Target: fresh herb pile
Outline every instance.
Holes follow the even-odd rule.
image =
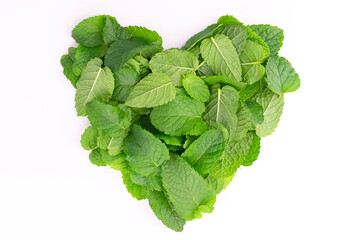
[[[211,213],[217,196],[230,182],[240,166],[249,166],[258,158],[260,147],[260,138],[270,135],[278,125],[284,104],[284,93],[298,90],[301,80],[287,59],[277,56],[283,40],[283,31],[277,27],[268,25],[255,25],[247,26],[231,16],[223,16],[217,22],[190,38],[182,49],[171,49],[163,51],[162,38],[155,32],[139,26],[121,27],[113,16],[102,15],[83,20],[72,30],[72,36],[79,45],[68,49],[68,54],[62,56],[61,61],[65,75],[76,89],[75,106],[78,116],[87,116],[91,124],[82,135],[81,144],[84,149],[91,151],[89,157],[91,162],[98,166],[109,166],[121,172],[124,184],[131,195],[138,200],[147,199],[156,216],[168,227],[176,231],[182,231],[185,222],[201,217],[203,213]]]

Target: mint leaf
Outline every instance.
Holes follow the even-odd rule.
[[[98,47],[86,47],[82,45],[79,45],[76,52],[74,63],[72,67],[72,69],[73,73],[77,76],[80,76],[84,68],[89,61],[94,58],[98,57],[98,58],[102,56],[103,50],[104,50],[102,46]]]
[[[115,156],[121,153],[123,149],[123,142],[125,137],[126,137],[128,133],[126,130],[121,136],[116,138],[114,137],[110,137],[104,133],[105,132],[100,131],[97,137],[97,143],[98,147],[104,150],[107,150],[109,155]]]
[[[209,76],[202,79],[206,82],[205,83],[211,86],[212,85],[219,83],[222,85],[230,85],[236,89],[238,90],[243,89],[246,85],[246,83],[240,82],[237,81],[224,76]]]
[[[180,217],[176,212],[173,205],[168,198],[163,192],[157,191],[151,191],[148,197],[150,206],[157,218],[162,221],[164,225],[177,232],[179,232],[183,231],[183,228],[185,224],[185,220]]]
[[[278,95],[267,88],[266,88],[254,96],[254,99],[263,107],[264,111],[264,120],[261,124],[257,125],[256,126],[256,132],[258,136],[263,137],[270,135],[275,129],[280,121],[280,117],[282,113],[284,104],[284,97]]]
[[[209,66],[214,74],[219,75],[226,76],[239,82],[241,81],[241,67],[239,58],[235,48],[233,45],[231,40],[226,36],[222,34],[218,34],[214,37],[208,38],[202,41],[200,48],[201,55]]]
[[[175,98],[176,92],[175,88],[171,82],[170,77],[163,73],[152,73],[148,75],[138,83],[135,86],[131,91],[129,95],[126,100],[125,104],[128,106],[140,108],[147,108],[154,107],[165,104],[171,101]]]
[[[101,15],[99,16],[91,17],[86,19],[82,21],[74,28],[72,32],[72,36],[75,40],[78,43],[87,47],[95,47],[100,46],[103,42],[103,30],[105,23],[106,16],[107,17],[111,17],[106,15],[105,15]]]
[[[153,134],[156,136],[156,137],[162,140],[168,145],[177,146],[182,147],[183,145],[183,139],[182,137],[170,136],[162,133]]]
[[[247,35],[247,29],[239,25],[229,25],[221,28],[217,33],[218,34],[223,34],[230,38],[231,39],[233,44],[236,49],[238,54],[240,55],[246,43]]]
[[[270,56],[276,56],[281,47],[283,43],[284,36],[283,34],[283,30],[275,26],[268,25],[264,24],[259,24],[257,25],[251,25],[249,26],[253,32],[254,32],[259,36],[266,42],[269,47],[270,51]]]
[[[232,180],[235,175],[235,174],[232,175],[226,178],[215,178],[210,175],[208,175],[205,179],[209,185],[216,193],[217,194],[221,193],[229,184]]]
[[[182,80],[182,84],[185,89],[190,96],[196,100],[203,102],[205,102],[209,101],[210,96],[210,92],[207,86],[203,80],[195,75],[191,74],[187,74]]]
[[[265,59],[265,53],[262,47],[259,45],[251,41],[247,41],[245,46],[240,56],[241,64],[242,66],[243,80],[250,84],[252,84],[258,81],[264,76],[265,72],[265,68],[261,65]]]
[[[184,160],[180,157],[176,155],[172,155],[169,160],[163,166],[161,175],[163,180],[163,184],[171,202],[172,202],[178,215],[182,218],[188,221],[192,220],[196,218],[201,218],[201,212],[211,212],[216,199],[216,194],[209,186],[205,180]]]
[[[97,148],[97,142],[98,132],[94,127],[90,126],[84,131],[84,132],[82,136],[81,137],[81,146],[86,150],[92,150],[96,148]]]
[[[212,35],[216,29],[217,29],[221,26],[218,24],[213,24],[209,26],[202,31],[198,33],[193,36],[188,40],[183,48],[186,49],[191,49],[205,38],[206,38]]]
[[[83,71],[80,78],[77,83],[77,87],[75,99],[75,107],[77,111],[78,116],[86,116],[86,104],[93,100],[97,100],[105,102],[109,101],[113,92],[114,86],[114,79],[110,69],[106,67],[102,69],[102,59],[96,58],[89,61]]]
[[[126,132],[126,130],[131,124],[129,116],[123,111],[118,108],[118,107],[103,103],[95,100],[87,104],[86,107],[87,112],[90,123],[97,129],[107,134],[108,136],[116,138],[123,136]]]
[[[126,99],[129,95],[134,86],[138,83],[139,79],[138,74],[135,70],[131,69],[119,69],[114,75],[115,80],[115,84],[114,91],[112,95],[112,100],[122,103],[124,103]]]
[[[142,38],[133,38],[131,39],[121,39],[114,42],[109,47],[105,56],[105,65],[109,67],[112,71],[116,72],[118,70],[130,59],[136,55],[147,50],[154,48],[154,46],[146,40]]]
[[[254,125],[258,125],[262,123],[264,120],[264,111],[261,105],[256,102],[257,101],[251,100],[246,100],[242,105],[244,109],[244,111],[249,118],[249,119]]]
[[[61,64],[63,68],[63,74],[65,75],[68,80],[70,80],[71,84],[76,88],[76,84],[79,78],[79,77],[74,74],[72,70],[73,63],[74,63],[72,59],[69,54],[68,54],[61,56]]]
[[[210,171],[215,164],[221,157],[225,147],[225,140],[223,132],[219,130],[209,130],[204,132],[201,136],[190,145],[181,156],[201,175],[205,176],[204,175]]]
[[[268,88],[279,95],[283,93],[296,91],[300,86],[300,79],[289,61],[283,57],[274,56],[269,59],[266,66],[266,77],[265,79],[268,85]]]
[[[247,84],[239,90],[239,94],[240,100],[245,101],[251,98],[259,91],[260,91],[260,82],[262,81],[258,81],[253,84]]]
[[[156,54],[150,61],[150,69],[154,72],[161,72],[165,73],[169,75],[173,84],[176,86],[181,86],[181,80],[183,76],[190,73],[194,74],[199,64],[199,62],[196,56],[189,52],[176,49],[172,49]]]
[[[104,41],[108,46],[114,42],[115,41],[121,39],[127,39],[131,38],[131,35],[122,27],[118,23],[115,18],[110,17],[106,17],[105,22],[105,24],[103,30],[103,37]]]
[[[96,165],[97,166],[106,166],[106,164],[102,159],[100,151],[101,150],[97,148],[97,149],[92,150],[90,154],[89,153],[89,158],[92,164]]]
[[[165,161],[169,159],[169,152],[164,143],[163,143],[152,134],[148,131],[144,130],[138,125],[134,125],[131,130],[131,132],[125,140],[124,143],[124,148],[125,152],[128,156],[129,166],[136,172],[145,176],[150,176],[156,174],[158,167],[162,165]]]
[[[125,155],[123,153],[115,155],[110,155],[107,150],[101,149],[100,148],[100,153],[103,161],[106,165],[111,167],[112,168],[116,170],[121,170],[123,163],[125,159]]]
[[[153,45],[152,46],[151,48],[143,51],[142,54],[145,57],[151,57],[155,54],[162,51],[163,50],[162,43],[162,39],[156,31],[153,31],[148,29],[144,27],[133,26],[129,26],[124,29],[133,37],[137,37],[142,38],[146,40]]]
[[[207,105],[205,110],[204,119],[208,121],[213,121],[218,122],[225,126],[229,132],[236,126],[237,119],[236,118],[236,113],[238,108],[239,102],[239,97],[237,91],[232,87],[227,85],[222,88],[218,87],[214,85],[211,90],[212,90],[210,101]]]
[[[150,115],[151,122],[156,128],[166,134],[174,136],[187,135],[199,135],[204,132],[207,128],[206,123],[202,120],[201,116],[205,109],[204,103],[201,102],[182,95],[178,95],[173,101],[165,105],[160,106],[153,109]]]
[[[257,159],[260,152],[260,137],[255,134],[255,132],[250,132],[248,133],[248,137],[249,145],[248,143],[249,148],[246,156],[243,160],[241,164],[244,166],[249,166]]]

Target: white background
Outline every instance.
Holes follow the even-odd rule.
[[[359,8],[354,0],[331,1],[249,0],[245,1],[233,0],[206,1],[184,0],[179,1],[153,0],[112,1],[108,0],[60,1],[38,0],[30,1],[0,0],[0,64],[1,68],[0,81],[0,240],[22,239],[50,240],[133,239],[232,239],[255,240],[337,239],[360,240],[360,174],[359,61]],[[250,167],[240,169],[230,186],[219,196],[213,214],[204,214],[203,219],[187,222],[183,233],[176,233],[163,226],[152,213],[146,201],[137,201],[128,194],[122,182],[120,172],[92,165],[88,159],[88,152],[82,149],[79,142],[81,134],[88,124],[85,118],[77,117],[74,105],[74,89],[62,74],[60,58],[74,42],[71,37],[71,30],[81,19],[100,14],[114,15],[122,26],[138,25],[157,30],[163,38],[164,48],[181,47],[189,37],[214,22],[222,15],[231,14],[247,24],[266,23],[278,26],[285,30],[285,40],[280,54],[290,60],[301,77],[302,85],[298,92],[286,94],[284,111],[279,126],[273,135],[263,139],[259,159]]]

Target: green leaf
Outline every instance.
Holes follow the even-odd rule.
[[[237,25],[230,25],[220,28],[220,30],[216,33],[219,34],[223,34],[227,36],[231,39],[233,44],[236,49],[238,54],[240,55],[246,43],[247,35],[247,30],[243,26]]]
[[[125,159],[125,155],[122,153],[115,155],[110,155],[107,150],[101,149],[100,151],[103,162],[108,166],[116,170],[121,170],[123,163]]]
[[[211,89],[212,94],[211,95],[210,102],[207,104],[204,116],[204,119],[208,121],[213,121],[218,122],[225,126],[229,132],[236,126],[237,119],[236,118],[236,114],[239,104],[239,97],[237,91],[233,87],[229,86],[225,86],[221,89],[215,85]]]
[[[97,140],[98,132],[94,127],[90,126],[84,131],[84,132],[82,136],[81,137],[81,146],[86,150],[92,150],[96,148],[97,148]]]
[[[115,41],[121,39],[127,39],[131,38],[131,36],[124,28],[119,25],[115,18],[110,17],[106,17],[105,24],[103,30],[103,35],[104,41],[106,44],[108,46],[114,42]]]
[[[73,62],[74,60],[75,62],[76,51],[77,53],[77,48],[73,47],[69,47],[68,50],[68,54]]]
[[[156,31],[153,31],[148,29],[144,27],[134,26],[129,26],[124,29],[133,37],[137,37],[142,38],[146,40],[150,43],[152,44],[152,48],[145,50],[142,52],[142,56],[147,57],[145,58],[151,57],[155,54],[162,51],[163,50],[162,43],[162,39]]]
[[[89,153],[89,158],[92,164],[93,164],[97,166],[106,166],[106,164],[102,159],[101,155],[100,150],[99,148],[92,150],[90,154]]]
[[[133,172],[130,168],[127,161],[125,160],[123,160],[119,166],[120,166],[120,170],[122,174],[123,182],[125,185],[128,191],[132,196],[138,200],[146,199],[147,198],[149,193],[149,189],[147,186],[143,186],[135,183],[132,181],[131,176]]]
[[[118,70],[130,59],[136,55],[147,50],[154,48],[154,45],[142,38],[134,38],[130,39],[121,39],[114,42],[109,47],[105,56],[105,65],[109,67],[112,71],[116,72]]]
[[[204,103],[201,102],[182,95],[177,95],[175,99],[171,102],[165,105],[160,106],[153,109],[150,115],[151,122],[156,128],[166,134],[174,136],[187,135],[199,135],[204,132],[207,128],[206,123],[202,120],[201,116],[205,109]]]
[[[239,90],[245,87],[246,85],[246,83],[240,82],[237,81],[224,76],[209,76],[202,79],[206,82],[205,83],[211,86],[212,85],[219,83],[222,85],[230,85],[236,89]]]
[[[162,140],[168,145],[177,146],[182,147],[183,145],[183,139],[182,137],[174,136],[170,136],[163,133],[158,133],[153,135],[157,136],[156,137]]]
[[[95,100],[87,104],[86,107],[87,112],[90,123],[97,129],[105,133],[111,137],[118,138],[122,136],[126,133],[126,129],[130,127],[131,122],[129,116],[123,111],[118,108],[118,107],[103,103]]]
[[[270,56],[276,56],[281,47],[283,43],[284,36],[283,34],[283,30],[275,26],[260,24],[257,25],[253,25],[249,26],[253,32],[255,32],[259,37],[260,35],[261,39],[265,41],[269,47],[270,51]]]
[[[140,55],[138,55],[134,57],[128,60],[128,61],[124,66],[124,68],[130,68],[134,69],[139,75],[141,80],[143,78],[151,72],[149,68],[149,62],[147,59]]]
[[[191,53],[186,51],[175,49],[171,49],[157,54],[150,60],[150,69],[154,72],[161,72],[165,73],[169,75],[173,84],[176,86],[181,86],[181,80],[183,76],[190,73],[195,74],[196,68],[199,64],[198,58]]]
[[[214,74],[209,67],[205,61],[201,63],[197,68],[196,73],[197,75],[202,77],[209,76],[214,76]]]
[[[258,81],[253,84],[248,84],[239,90],[239,94],[240,100],[245,101],[253,97],[256,93],[260,91],[260,82],[262,81]]]
[[[112,100],[122,103],[124,103],[126,99],[129,95],[134,86],[138,83],[139,79],[138,74],[135,70],[131,69],[119,69],[114,75],[115,80],[115,84],[114,91],[112,96]]]
[[[162,191],[163,189],[161,179],[160,177],[156,175],[147,177],[132,171],[130,176],[132,181],[136,184],[148,187],[149,190],[154,191]]]
[[[239,25],[247,29],[247,40],[250,40],[262,46],[265,52],[265,59],[269,57],[270,53],[270,51],[269,47],[261,38],[261,37],[251,30],[251,28],[245,25],[232,16],[229,15],[223,16],[218,19],[218,24],[221,24],[225,26],[232,25]]]
[[[123,132],[125,133],[119,137],[115,138],[116,137],[110,137],[101,131],[100,131],[98,136],[97,137],[97,143],[99,148],[103,149],[108,151],[109,155],[113,155],[112,156],[120,154],[123,149],[123,142],[128,133],[127,131]]]
[[[72,69],[73,73],[77,76],[80,76],[84,68],[88,62],[92,59],[97,57],[101,57],[104,50],[104,48],[102,46],[98,47],[86,47],[82,45],[79,45],[77,49],[73,66],[72,65]]]
[[[125,140],[124,143],[124,148],[125,152],[129,155],[127,159],[129,162],[129,166],[136,172],[145,176],[150,176],[156,174],[158,167],[162,165],[165,161],[169,159],[169,152],[164,143],[163,143],[152,134],[148,131],[144,130],[138,125],[133,125],[131,132]]]
[[[172,155],[169,161],[164,164],[161,175],[163,180],[163,184],[165,189],[179,216],[188,221],[192,220],[196,218],[201,218],[201,212],[211,212],[216,199],[216,194],[207,183],[187,162],[177,155]]]
[[[232,139],[238,140],[246,136],[247,132],[250,130],[254,130],[253,124],[250,120],[249,117],[245,111],[245,107],[241,107],[239,111],[237,113],[237,124],[236,131],[232,131],[231,134]]]
[[[200,48],[201,55],[209,66],[213,73],[217,75],[227,76],[228,77],[239,82],[241,81],[241,67],[239,58],[235,48],[230,39],[226,36],[222,34],[218,34],[214,37],[208,38],[202,41]]]
[[[251,100],[247,100],[242,105],[246,114],[249,118],[251,122],[255,125],[257,125],[261,124],[264,120],[264,111],[261,105],[256,102],[257,101]]]
[[[162,221],[163,224],[169,228],[177,232],[179,232],[183,231],[183,228],[186,222],[186,221],[179,216],[176,212],[173,205],[168,198],[163,192],[157,191],[151,191],[148,197],[150,206],[157,218]]]
[[[266,75],[265,79],[268,85],[268,88],[279,95],[283,93],[296,91],[300,86],[300,79],[289,61],[283,57],[274,56],[269,59],[266,66]]]
[[[209,185],[216,193],[217,194],[221,193],[222,190],[226,190],[225,189],[229,184],[232,180],[235,175],[235,174],[232,175],[226,178],[215,178],[210,175],[208,175],[205,179],[208,183]]]
[[[265,53],[262,47],[262,46],[251,41],[247,41],[245,46],[240,56],[241,64],[242,66],[243,80],[250,84],[252,84],[258,81],[263,77],[265,73],[265,69],[263,65],[261,65],[265,59]]]
[[[219,130],[209,130],[204,132],[201,136],[190,145],[181,156],[201,175],[203,176],[209,172],[220,158],[221,157],[225,147],[225,140],[223,132]]]
[[[203,102],[205,102],[209,101],[210,96],[210,92],[207,86],[203,80],[199,77],[195,75],[191,74],[187,74],[182,80],[182,84],[185,89],[190,96],[196,100]]]
[[[246,157],[243,160],[241,164],[244,166],[249,166],[257,159],[260,152],[260,137],[255,134],[254,132],[250,132],[249,134],[248,132],[249,138],[249,149],[248,149]]]
[[[280,121],[280,117],[282,113],[284,104],[284,97],[277,94],[273,92],[267,88],[266,88],[254,96],[254,100],[260,104],[263,107],[264,111],[264,120],[261,125],[256,125],[256,132],[258,136],[263,137],[270,135],[275,129]]]
[[[76,84],[79,78],[79,77],[74,74],[72,70],[73,62],[73,61],[69,54],[68,54],[61,56],[61,61],[60,61],[63,68],[63,73],[66,77],[69,81],[70,79],[71,84],[76,88]]]
[[[106,67],[102,69],[102,59],[96,58],[89,61],[82,73],[80,78],[77,83],[77,87],[75,99],[75,107],[77,111],[78,116],[86,116],[86,104],[93,100],[97,100],[105,102],[109,101],[113,92],[114,88],[114,79],[110,69]]]
[[[189,39],[188,40],[183,48],[188,50],[191,49],[205,38],[209,37],[209,36],[213,35],[214,31],[220,27],[220,25],[218,24],[213,24],[209,26],[202,31],[196,34]]]
[[[152,73],[148,75],[138,83],[135,86],[131,91],[125,103],[128,106],[140,108],[147,108],[159,106],[167,103],[171,101],[175,98],[176,92],[175,88],[171,82],[169,76],[163,73]]]
[[[86,19],[82,21],[74,28],[72,32],[72,36],[75,40],[78,43],[87,47],[95,47],[100,46],[103,42],[103,30],[105,23],[106,16],[107,17],[111,17],[106,15],[105,15],[101,15],[99,16],[91,17]]]

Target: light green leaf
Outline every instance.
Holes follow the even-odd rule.
[[[167,145],[178,146],[182,147],[183,143],[183,139],[182,137],[174,136],[167,135],[163,133],[158,133],[153,135],[157,136],[156,137],[164,141]]]
[[[138,83],[135,86],[131,91],[125,103],[128,106],[140,108],[147,108],[159,106],[167,103],[171,101],[175,98],[176,92],[175,88],[172,83],[168,75],[163,73],[152,73],[148,75]]]
[[[191,74],[187,74],[182,80],[182,84],[186,91],[190,96],[196,100],[203,102],[205,102],[209,101],[210,96],[210,92],[207,86],[203,80],[199,77],[198,76]]]
[[[199,32],[193,36],[189,39],[188,40],[183,48],[188,50],[191,49],[197,45],[197,43],[201,42],[201,40],[212,35],[216,29],[217,29],[221,26],[218,24],[213,24],[202,30],[204,31]]]
[[[203,78],[206,84],[211,85],[209,86],[216,84],[216,83],[220,83],[222,85],[230,85],[236,89],[239,90],[245,87],[246,85],[246,83],[240,82],[237,81],[224,76],[210,76]]]
[[[136,55],[147,50],[151,50],[155,46],[142,38],[133,38],[131,39],[121,39],[114,42],[109,47],[105,56],[105,65],[109,67],[114,73],[118,70],[130,59]]]
[[[151,57],[155,54],[162,51],[163,50],[162,43],[162,39],[160,35],[155,31],[150,30],[144,27],[134,26],[129,26],[124,29],[133,37],[137,37],[142,38],[146,40],[150,43],[152,44],[152,48],[142,51],[142,56],[147,57],[145,58]]]
[[[106,44],[108,46],[115,41],[121,39],[127,39],[131,38],[131,36],[124,28],[119,25],[115,18],[110,17],[106,17],[105,24],[103,30],[103,35],[104,41]]]
[[[220,30],[216,33],[219,34],[223,34],[227,36],[231,39],[233,44],[236,49],[238,54],[240,55],[246,43],[247,35],[247,30],[243,26],[237,25],[230,25],[220,28]]]
[[[181,156],[201,175],[203,176],[209,172],[220,158],[221,157],[225,147],[225,140],[223,132],[219,130],[209,130],[204,132],[201,136],[190,145]]]
[[[79,77],[74,74],[72,70],[73,62],[73,61],[69,54],[68,54],[61,56],[61,61],[60,61],[63,68],[63,73],[66,77],[69,81],[70,79],[71,84],[76,88],[76,84],[79,78]]]
[[[157,54],[151,59],[149,64],[150,68],[153,72],[162,72],[167,74],[170,76],[172,83],[176,86],[181,86],[181,80],[183,76],[190,73],[195,74],[196,68],[199,64],[198,58],[191,53],[186,51],[175,49],[171,49]]]
[[[130,168],[127,161],[125,160],[123,160],[119,166],[120,166],[120,170],[122,174],[123,182],[125,185],[128,191],[132,196],[138,200],[146,199],[148,196],[149,192],[149,188],[146,186],[144,186],[134,183],[131,178],[131,175],[133,171]]]
[[[143,78],[151,72],[149,68],[149,61],[141,55],[138,55],[134,57],[128,60],[128,61],[124,66],[124,68],[129,68],[133,69],[137,72],[141,79]]]
[[[112,100],[122,103],[124,103],[126,99],[129,95],[134,86],[138,83],[139,79],[138,73],[135,70],[131,69],[119,69],[114,75],[115,80],[115,84],[114,91],[112,96]]]
[[[264,111],[264,120],[261,125],[256,125],[256,132],[258,136],[263,137],[270,135],[275,129],[280,121],[280,117],[282,113],[284,104],[284,97],[273,92],[267,88],[266,88],[254,96],[254,100],[257,102],[263,107]]]
[[[203,61],[197,68],[196,73],[197,75],[202,77],[209,76],[213,76],[215,75],[211,70],[205,61]]]
[[[101,15],[99,16],[91,17],[86,19],[82,21],[74,28],[72,32],[72,36],[75,40],[78,43],[87,47],[95,47],[100,46],[103,42],[103,30],[105,23],[106,16],[107,17],[113,18],[110,16],[105,15]]]
[[[250,84],[252,84],[258,81],[263,77],[265,73],[265,69],[263,65],[262,64],[265,59],[265,53],[263,49],[260,45],[253,42],[249,40],[250,41],[247,41],[245,46],[242,52],[241,53],[240,57],[242,68],[243,80]]]
[[[247,29],[247,40],[250,40],[262,46],[265,52],[265,59],[269,57],[270,53],[270,51],[269,47],[261,38],[261,37],[251,30],[251,28],[245,25],[232,16],[228,15],[227,15],[219,18],[217,23],[225,26],[232,25],[239,25]]]
[[[200,48],[201,55],[209,66],[213,73],[217,75],[227,76],[228,77],[239,82],[241,81],[241,67],[239,58],[235,48],[233,45],[231,40],[226,36],[222,34],[218,34],[214,37],[208,38],[202,41]]]
[[[266,75],[265,79],[268,85],[268,88],[279,95],[283,93],[296,91],[300,86],[300,79],[289,61],[283,57],[274,56],[269,59],[266,66]]]
[[[237,124],[236,131],[232,131],[231,134],[232,139],[236,140],[235,141],[240,139],[246,136],[247,132],[254,129],[253,124],[250,120],[248,116],[245,111],[244,107],[241,107],[237,113]]]
[[[164,190],[162,186],[161,177],[157,176],[158,175],[150,176],[144,176],[135,172],[132,172],[130,176],[132,181],[136,184],[144,186],[146,186],[149,190],[154,191],[162,191]]]
[[[72,67],[72,69],[73,73],[77,76],[80,76],[84,68],[88,62],[92,59],[97,57],[99,58],[101,57],[104,50],[105,49],[101,46],[97,47],[86,47],[82,45],[79,45],[76,52],[74,63]]]
[[[257,101],[251,100],[246,100],[242,105],[243,108],[246,114],[249,118],[251,122],[255,125],[257,125],[261,124],[264,120],[264,111],[261,105],[256,102]]]
[[[210,175],[208,175],[205,179],[208,183],[209,185],[216,193],[217,194],[221,193],[221,191],[226,189],[226,188],[232,180],[235,175],[235,174],[232,175],[226,178],[215,178]]]
[[[97,166],[106,166],[106,164],[102,159],[101,155],[100,150],[99,148],[92,150],[90,154],[89,153],[89,158],[92,164],[93,164]]]
[[[173,205],[168,198],[163,192],[157,191],[151,191],[149,194],[148,198],[149,200],[149,204],[154,213],[159,220],[161,220],[164,225],[177,232],[179,232],[183,231],[183,228],[186,222],[186,221],[179,216],[176,212]]]
[[[260,152],[260,137],[258,136],[253,132],[249,132],[248,134],[249,136],[248,141],[249,139],[249,149],[248,149],[246,157],[243,160],[241,164],[244,166],[250,166],[257,159]]]
[[[81,146],[86,150],[92,150],[96,148],[97,148],[97,140],[98,132],[94,127],[90,126],[84,131],[84,132],[82,136],[81,137]]]
[[[251,84],[247,84],[242,88],[240,89],[238,93],[239,93],[240,100],[245,101],[253,97],[256,93],[260,91],[260,82],[263,80],[256,82],[255,83],[250,85]]]
[[[229,132],[235,127],[237,122],[236,115],[237,110],[239,105],[239,97],[237,91],[233,87],[229,86],[225,86],[221,89],[215,85],[211,89],[212,94],[211,95],[210,102],[207,104],[204,116],[204,119],[208,121],[213,121],[218,122],[225,126]]]
[[[106,67],[102,69],[102,60],[98,58],[90,60],[83,71],[81,76],[77,83],[77,87],[75,99],[75,107],[77,111],[78,116],[86,116],[86,104],[93,100],[97,100],[105,102],[109,101],[113,92],[114,88],[114,79],[110,69]]]
[[[257,25],[253,25],[249,26],[253,32],[255,32],[259,37],[260,35],[261,39],[265,41],[269,47],[270,51],[270,56],[276,56],[281,47],[283,43],[284,36],[283,34],[283,30],[275,26],[260,24]]]
[[[118,107],[103,103],[95,100],[87,104],[86,107],[87,112],[90,123],[97,129],[107,134],[108,136],[116,138],[122,137],[126,133],[126,129],[130,127],[131,121],[129,116],[123,111],[118,108]]]
[[[201,116],[205,109],[204,103],[183,95],[177,95],[175,99],[171,102],[165,105],[160,106],[153,109],[150,115],[151,122],[156,128],[166,134],[174,136],[187,135],[199,135],[204,132],[207,128],[206,123],[202,120]]]
[[[164,164],[161,175],[163,180],[164,187],[179,216],[188,221],[192,220],[196,218],[201,218],[201,212],[211,212],[216,199],[216,194],[207,183],[187,162],[177,155],[172,155],[169,161]]]
[[[119,137],[115,138],[116,137],[110,137],[101,131],[100,131],[98,136],[97,137],[97,143],[99,148],[103,149],[108,151],[109,155],[113,155],[112,156],[120,154],[123,149],[123,142],[128,133],[127,131],[123,132],[125,133]]]
[[[156,174],[158,167],[162,165],[165,161],[169,159],[169,152],[164,143],[163,143],[152,134],[148,131],[144,130],[138,125],[134,125],[131,130],[131,132],[125,140],[124,143],[124,149],[128,156],[129,166],[136,172],[145,176],[150,176]]]
[[[126,156],[123,153],[115,155],[110,155],[107,150],[101,149],[100,151],[103,162],[108,166],[116,170],[121,170],[122,166]]]

